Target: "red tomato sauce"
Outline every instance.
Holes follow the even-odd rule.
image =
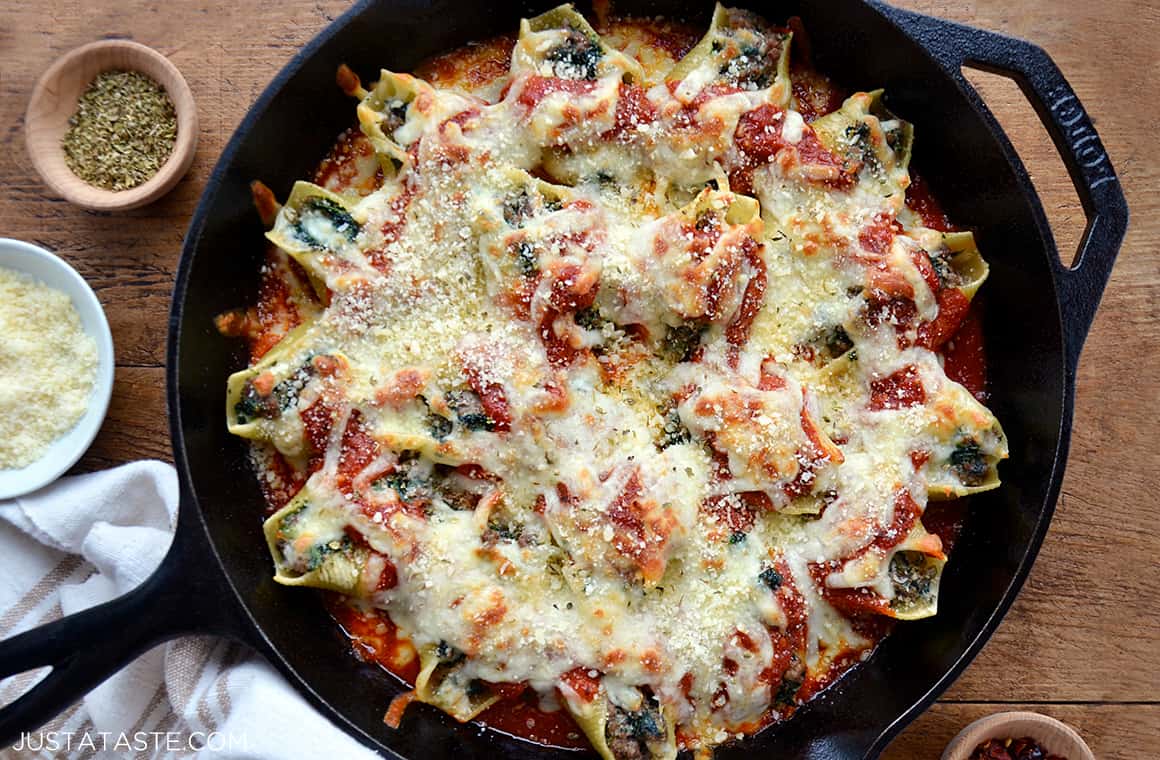
[[[266,516],[271,515],[286,505],[301,489],[305,482],[306,478],[304,474],[296,470],[292,466],[281,453],[271,447],[265,462],[265,468],[268,474],[266,477],[259,477],[258,482],[267,506]]]
[[[684,57],[703,36],[705,30],[694,25],[657,18],[611,17],[603,23],[599,23],[599,11],[597,11],[598,21],[596,26],[598,33],[602,35],[639,32],[643,32],[649,46],[664,50],[674,62]]]
[[[800,466],[793,480],[783,485],[783,492],[791,498],[798,498],[811,493],[815,483],[814,473],[825,464],[831,461],[831,454],[823,442],[821,433],[810,416],[805,401],[805,391],[803,388],[803,406],[800,412],[800,423],[809,443],[799,449],[796,457]],[[836,458],[841,462],[840,453]]]
[[[918,327],[916,344],[932,350],[938,350],[957,332],[970,307],[970,300],[958,288],[944,288],[937,295],[938,313],[934,320],[922,324]]]
[[[500,384],[488,379],[475,365],[467,365],[464,369],[465,374],[473,390],[479,395],[483,409],[492,422],[496,431],[501,432],[509,432],[512,419],[508,402],[503,388]]]
[[[890,216],[880,213],[875,215],[873,221],[859,232],[858,240],[861,246],[868,251],[881,255],[887,253],[894,238],[902,229],[900,224]]]
[[[595,89],[597,82],[593,80],[567,79],[553,77],[531,76],[526,82],[517,97],[517,102],[530,110],[536,107],[543,99],[556,92],[566,93],[572,96],[582,96],[590,93]]]
[[[923,278],[924,281],[930,289],[932,293],[938,293],[940,288],[939,278],[934,268],[929,255],[924,251],[921,250],[911,251],[911,259]]]
[[[562,707],[552,712],[545,711],[539,705],[538,698],[533,690],[527,690],[520,695],[503,699],[480,714],[475,720],[493,729],[540,744],[570,749],[584,749],[590,747],[589,742],[569,712]]]
[[[809,70],[795,67],[791,72],[793,94],[797,109],[807,123],[839,109],[847,95],[821,75]]]
[[[311,450],[308,467],[308,472],[312,473],[321,468],[334,419],[335,411],[322,397],[300,412],[300,417],[303,423],[304,433]]]
[[[301,313],[294,299],[315,300],[313,291],[303,292],[299,284],[308,282],[308,277],[299,264],[272,246],[268,246],[259,284],[258,300],[255,306],[245,309],[234,309],[218,315],[214,320],[215,326],[222,335],[246,339],[251,365],[258,361],[292,329],[301,323]]]
[[[928,532],[938,535],[942,542],[944,553],[949,554],[960,536],[969,505],[969,498],[960,498],[951,500],[929,503],[922,517],[922,523]]]
[[[502,35],[480,43],[470,43],[465,46],[437,56],[422,63],[415,70],[415,75],[438,88],[453,86],[462,81],[469,88],[483,87],[509,73],[512,49],[516,42],[516,36]]]
[[[386,612],[374,609],[361,610],[354,606],[344,597],[337,594],[329,593],[324,596],[328,611],[350,639],[353,650],[363,661],[376,664],[396,676],[409,686],[413,684],[419,673],[419,659],[410,640],[401,634]]]
[[[747,533],[752,529],[755,522],[757,508],[751,505],[751,500],[746,498],[750,494],[723,494],[708,497],[700,504],[700,510],[714,519],[731,533]],[[768,497],[763,494],[753,494],[759,500],[762,496],[768,503]]]
[[[742,242],[744,256],[752,271],[749,281],[743,294],[741,304],[736,315],[726,328],[725,335],[727,341],[734,350],[729,353],[730,364],[735,367],[740,358],[739,349],[747,342],[755,318],[762,304],[767,284],[767,271],[764,261],[759,253],[759,247],[752,239],[747,237]]]
[[[783,112],[775,106],[767,104],[747,112],[741,116],[734,134],[734,142],[742,159],[730,171],[730,187],[738,192],[751,193],[753,172],[758,167],[768,164],[780,152],[791,147],[796,150],[800,163],[831,170],[832,176],[824,180],[818,180],[819,184],[836,189],[849,189],[856,181],[856,170],[822,144],[813,129],[808,126],[804,129],[800,140],[795,144],[786,143],[781,135]]]
[[[802,138],[796,145],[800,161],[804,165],[812,165],[835,170],[834,176],[819,183],[831,188],[841,190],[849,190],[857,183],[857,167],[848,165],[844,159],[838,156],[823,145],[812,128],[807,125],[803,132]]]
[[[392,199],[388,204],[390,211],[389,220],[381,226],[382,242],[377,249],[368,250],[366,255],[371,265],[386,275],[390,272],[391,262],[386,249],[401,238],[407,222],[407,216],[411,202],[415,194],[415,188],[411,183],[407,183],[402,193]]]
[[[658,118],[657,108],[648,100],[646,90],[640,85],[621,83],[614,116],[614,127],[601,135],[601,139],[609,141],[628,141],[639,127],[648,125]]]
[[[554,324],[557,319],[591,307],[598,293],[599,280],[588,277],[582,268],[576,265],[566,265],[553,275],[548,302],[550,307],[545,310],[538,326],[538,332],[545,348],[549,362],[555,367],[565,367],[584,352],[574,346],[567,335],[558,335]]]
[[[354,478],[379,454],[379,444],[367,431],[361,420],[361,412],[356,409],[351,414],[343,434],[339,459],[336,475],[336,486],[341,489],[346,489]]]
[[[982,320],[982,307],[978,299],[974,299],[957,331],[941,348],[945,360],[944,371],[949,378],[961,384],[981,402],[986,402],[988,395],[986,388],[987,373]]]
[[[870,382],[871,396],[869,407],[873,412],[889,409],[899,409],[925,403],[926,394],[916,367],[911,364],[886,377]]]
[[[363,196],[367,195],[381,187],[384,177],[380,166],[371,176],[359,177],[359,159],[370,160],[374,155],[374,149],[369,140],[361,131],[351,128],[342,134],[334,147],[315,172],[314,183],[335,192],[353,189]]]
[[[924,226],[944,232],[952,231],[954,228],[933,193],[929,185],[922,176],[911,169],[911,183],[906,192],[906,205],[920,217]]]
[[[410,688],[419,674],[419,659],[410,640],[401,633],[385,611],[374,609],[361,610],[339,594],[326,594],[325,606],[350,640],[354,652],[363,661],[377,665],[401,680]],[[567,710],[562,708],[549,712],[541,708],[535,692],[520,685],[501,684],[497,690],[503,695],[500,701],[480,714],[476,720],[489,727],[533,742],[569,749],[580,749],[589,747],[588,741]]]
[[[832,658],[829,669],[819,675],[810,675],[804,682],[798,697],[802,701],[809,700],[835,682],[850,669],[861,662],[867,650],[859,649],[843,649]]]

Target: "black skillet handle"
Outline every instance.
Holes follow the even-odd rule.
[[[188,633],[214,633],[239,638],[243,629],[240,617],[228,601],[232,596],[214,561],[207,562],[209,552],[199,540],[201,532],[182,526],[160,567],[137,588],[113,600],[0,641],[0,679],[51,665],[52,671],[31,689],[0,711],[0,750],[13,744],[23,732],[31,731],[47,723],[136,657],[156,645]]]
[[[1050,134],[1070,174],[1087,219],[1086,229],[1071,267],[1056,262],[1055,274],[1063,314],[1071,371],[1076,366],[1082,344],[1091,325],[1128,224],[1128,211],[1123,191],[1109,159],[1086,111],[1052,59],[1039,46],[1019,39],[886,6],[874,0],[875,6],[923,46],[966,91],[974,93],[960,71],[964,63],[1014,79],[1031,103]]]

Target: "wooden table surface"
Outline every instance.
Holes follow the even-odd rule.
[[[1071,457],[1055,519],[1027,584],[997,633],[962,677],[885,752],[890,760],[937,758],[946,742],[971,719],[998,711],[1025,708],[1062,718],[1085,736],[1099,758],[1160,758],[1160,581],[1159,445],[1152,439],[1160,425],[1160,357],[1155,338],[1160,309],[1160,167],[1153,123],[1160,70],[1160,9],[1141,0],[1062,0],[1049,4],[1025,0],[897,0],[908,7],[1031,39],[1051,53],[1088,109],[1125,187],[1132,213],[1131,227],[1086,346],[1080,371]],[[28,4],[2,0],[0,15],[0,235],[24,239],[60,253],[89,280],[106,308],[116,346],[116,385],[107,422],[79,470],[96,469],[144,457],[171,458],[164,420],[164,359],[170,292],[185,227],[222,147],[259,92],[298,48],[345,9],[343,0],[307,0],[161,3],[142,0],[47,0]],[[201,122],[200,146],[191,172],[168,197],[150,207],[119,215],[85,212],[51,196],[36,176],[23,147],[23,113],[36,78],[56,57],[76,46],[105,36],[128,37],[161,50],[183,71],[197,99]],[[1054,147],[1014,84],[997,76],[970,73],[1029,165],[1063,251],[1073,251],[1085,220]]]

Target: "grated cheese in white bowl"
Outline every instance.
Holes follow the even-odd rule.
[[[54,481],[84,454],[102,425],[111,396],[114,368],[112,339],[102,307],[86,281],[64,261],[48,251],[22,241],[0,238],[0,500],[22,495]]]
[[[87,409],[95,381],[98,362],[96,341],[84,332],[79,315],[67,295],[22,272],[0,266],[0,469],[23,468],[43,456],[50,444],[74,427]]]

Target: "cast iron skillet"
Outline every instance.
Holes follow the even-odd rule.
[[[1029,571],[1053,512],[1068,448],[1077,360],[1127,224],[1127,209],[1117,178],[1087,115],[1049,56],[1030,43],[887,7],[874,0],[794,0],[752,6],[773,21],[800,14],[811,33],[818,67],[851,88],[887,87],[889,107],[917,125],[915,165],[931,180],[951,217],[973,224],[992,271],[984,292],[993,409],[1009,434],[1012,459],[1002,466],[1003,487],[974,500],[965,532],[947,569],[936,618],[900,625],[869,659],[787,722],[718,754],[725,759],[757,751],[776,757],[831,758],[873,757],[960,674],[1001,620]],[[215,333],[213,315],[254,300],[264,231],[251,205],[248,183],[260,177],[281,196],[322,157],[338,133],[352,124],[354,105],[334,85],[334,69],[344,61],[371,82],[381,65],[405,71],[432,54],[516,28],[518,18],[548,9],[555,1],[363,0],[305,47],[263,93],[226,147],[191,223],[180,262],[169,328],[168,403],[182,501],[174,544],[160,568],[139,588],[120,598],[0,643],[0,677],[52,665],[48,677],[0,713],[0,747],[47,721],[141,652],[184,633],[216,633],[244,641],[268,658],[322,712],[364,743],[392,756],[435,758],[544,757],[564,755],[452,720],[430,707],[413,706],[397,732],[382,723],[385,706],[402,688],[392,677],[351,657],[347,642],[312,593],[275,585],[259,522],[264,507],[240,440],[227,434],[223,417],[226,376],[246,362],[242,346]],[[1073,266],[1062,266],[1040,203],[1024,168],[997,123],[960,72],[963,63],[1013,77],[1031,100],[1063,156],[1087,215],[1087,227]],[[712,0],[624,0],[615,9],[621,14],[663,14],[707,26]]]

